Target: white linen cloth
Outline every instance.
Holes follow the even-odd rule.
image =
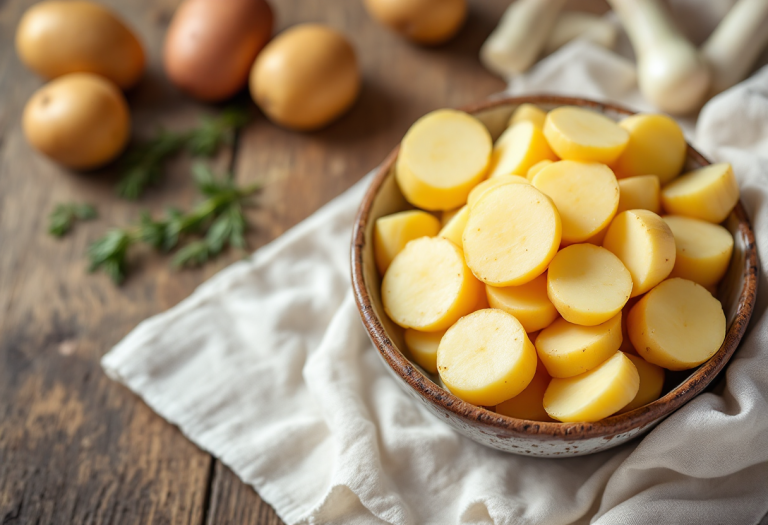
[[[640,440],[603,453],[574,459],[539,459],[495,452],[460,436],[410,399],[387,373],[360,322],[349,285],[349,249],[352,220],[370,177],[365,179],[277,240],[216,275],[176,307],[142,323],[102,359],[106,372],[141,396],[157,413],[179,427],[191,440],[220,459],[257,490],[287,523],[389,524],[498,524],[755,524],[768,512],[768,326],[765,273],[761,273],[761,291],[751,327],[728,369],[724,391],[700,395]],[[690,136],[711,158],[733,163],[756,232],[761,259],[768,259],[768,70],[764,68],[755,77],[708,102]],[[556,92],[622,102],[640,109],[648,109],[637,93],[632,63],[611,52],[576,41],[540,63],[531,73],[512,82],[510,92]]]

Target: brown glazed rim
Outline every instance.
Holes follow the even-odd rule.
[[[597,438],[611,439],[615,435],[643,427],[669,415],[704,390],[729,361],[745,332],[755,306],[757,285],[757,258],[754,234],[741,200],[732,212],[738,221],[738,230],[746,241],[744,267],[744,284],[739,296],[737,314],[719,351],[678,386],[661,398],[641,408],[592,423],[562,423],[529,421],[501,415],[463,401],[435,384],[408,360],[393,344],[373,309],[363,271],[363,250],[365,243],[365,233],[373,201],[395,161],[399,150],[399,146],[392,151],[378,170],[361,203],[353,229],[351,253],[352,282],[356,301],[364,324],[373,342],[388,365],[413,389],[430,403],[463,419],[470,425],[486,433],[502,436],[507,435],[532,438],[579,440]],[[501,98],[466,106],[461,110],[472,113],[506,105],[527,103],[584,106],[602,112],[606,110],[628,115],[636,113],[620,106],[578,98],[543,95]],[[704,165],[711,163],[688,144],[688,157]]]

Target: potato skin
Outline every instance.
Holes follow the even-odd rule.
[[[428,45],[435,45],[443,43],[452,38],[461,28],[466,18],[467,12],[467,5],[466,0],[365,0],[365,6],[373,18],[408,39],[417,43]]]
[[[95,168],[105,164],[116,157],[124,148],[130,136],[130,116],[128,106],[122,93],[114,84],[102,77],[89,73],[73,73],[55,79],[35,92],[25,106],[22,119],[22,127],[27,140],[37,149],[53,160],[70,168],[84,170]]]
[[[360,90],[361,80],[354,49],[344,36],[331,28],[317,24],[302,24],[286,30],[266,46],[254,63],[250,75],[250,92],[255,102],[271,120],[284,127],[299,130],[311,130],[321,128],[340,116],[354,103]]]
[[[141,77],[145,67],[145,55],[141,44],[134,34],[113,12],[98,4],[86,1],[45,1],[34,5],[25,12],[18,26],[16,34],[16,48],[20,59],[26,66],[47,79],[53,79],[69,73],[88,72],[100,75],[110,80],[122,89],[131,88]]]
[[[183,91],[202,101],[219,101],[229,98],[245,86],[253,61],[271,37],[274,16],[269,5],[265,0],[186,0],[178,8],[167,31],[164,47],[164,63],[166,72],[171,81]]]

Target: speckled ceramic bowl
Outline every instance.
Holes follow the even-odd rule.
[[[396,147],[379,169],[363,200],[357,216],[352,239],[352,278],[355,295],[361,316],[371,338],[386,366],[405,390],[437,417],[476,442],[503,451],[533,456],[564,457],[595,453],[618,445],[643,434],[704,390],[724,368],[736,349],[745,331],[755,305],[757,284],[757,258],[753,231],[740,202],[724,224],[735,237],[733,260],[717,293],[726,313],[728,330],[723,345],[711,359],[699,367],[685,372],[668,373],[662,398],[643,407],[593,423],[568,423],[538,422],[511,418],[464,402],[439,386],[436,377],[425,372],[408,359],[403,340],[403,329],[391,322],[384,312],[380,294],[381,279],[377,272],[373,254],[372,235],[375,220],[381,216],[412,208],[404,199],[395,181],[394,168],[398,152]],[[521,103],[534,103],[546,110],[565,105],[584,106],[618,119],[633,112],[617,106],[580,99],[550,96],[530,96],[489,101],[463,109],[479,118],[488,128],[494,139],[500,135],[513,110]],[[686,169],[693,169],[710,163],[689,145]]]

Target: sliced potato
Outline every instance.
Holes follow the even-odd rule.
[[[720,281],[726,272],[730,262],[734,243],[733,237],[728,230],[719,225],[696,219],[678,216],[666,216],[662,218],[670,228],[674,236],[676,248],[675,265],[669,277],[679,277],[696,282],[706,287],[715,285]]]
[[[469,205],[465,205],[447,222],[439,232],[438,236],[448,239],[459,247],[463,249],[463,243],[462,238],[464,229],[466,226],[469,215]]]
[[[529,182],[532,182],[535,176],[544,168],[553,163],[553,160],[545,159],[531,166],[527,172],[526,177]]]
[[[546,274],[542,274],[526,284],[509,287],[495,287],[486,285],[486,296],[491,307],[501,309],[514,316],[520,321],[527,333],[535,332],[549,326],[558,316],[557,310],[547,296],[547,279]]]
[[[654,401],[659,398],[663,389],[665,374],[663,369],[656,365],[649,363],[639,356],[635,355],[627,354],[627,356],[633,363],[638,371],[640,382],[638,393],[632,401],[618,413],[624,413],[646,405]]]
[[[405,246],[409,241],[422,237],[431,237],[436,235],[440,229],[440,223],[434,216],[426,212],[418,210],[410,210],[396,213],[377,219],[374,228],[374,250],[377,267],[381,275],[384,275],[392,260]]]
[[[467,205],[471,208],[478,201],[487,193],[494,188],[507,184],[514,183],[521,183],[528,184],[528,180],[526,178],[516,175],[509,175],[501,174],[485,180],[470,191],[467,201]]]
[[[634,209],[643,209],[651,211],[657,214],[661,213],[660,188],[659,178],[655,175],[641,175],[618,180],[620,195],[617,213]]]
[[[586,162],[597,162],[607,164],[614,162],[624,150],[629,140],[629,133],[608,117],[593,111],[577,107],[563,106],[550,111],[547,115],[544,127],[544,134],[551,148],[561,159]]]
[[[446,331],[430,332],[423,332],[408,328],[404,334],[404,341],[413,358],[416,363],[430,373],[437,373],[437,350],[441,339]]]
[[[714,223],[721,223],[735,207],[739,198],[739,187],[730,164],[726,163],[714,164],[686,173],[663,188],[661,195],[663,207],[670,214],[685,216],[699,219]]]
[[[657,114],[638,114],[626,118],[619,122],[619,126],[626,130],[629,134],[628,144],[613,166],[617,176],[621,178],[655,174],[663,185],[679,175],[683,167],[686,155],[687,145],[682,130],[675,120],[665,115]]]
[[[543,405],[543,397],[551,379],[545,367],[539,361],[533,378],[527,387],[520,393],[514,397],[497,405],[494,410],[495,412],[506,416],[533,421],[553,421],[545,411]]]
[[[490,177],[501,175],[520,175],[524,177],[531,166],[545,159],[556,161],[556,157],[549,146],[540,128],[528,121],[521,121],[504,131],[494,145],[490,170]]]
[[[524,121],[528,121],[532,123],[541,130],[543,128],[546,117],[546,112],[541,109],[536,105],[528,103],[523,103],[516,108],[510,118],[507,126],[510,127],[517,123]]]

